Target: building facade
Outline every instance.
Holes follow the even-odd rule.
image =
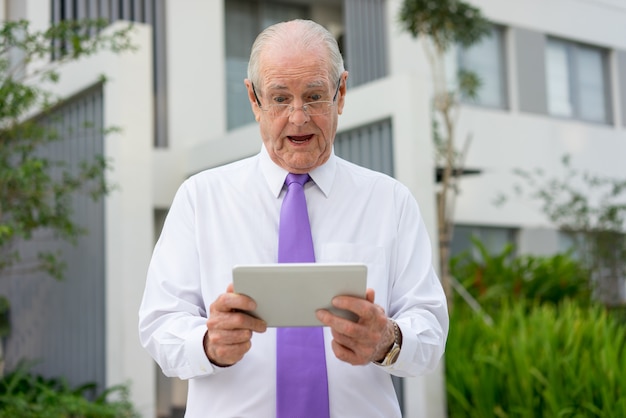
[[[102,153],[114,163],[108,178],[119,187],[99,205],[82,208],[82,219],[91,232],[76,249],[68,249],[69,278],[65,283],[49,283],[33,278],[31,283],[12,278],[0,287],[15,299],[13,316],[20,319],[6,345],[7,365],[19,357],[42,358],[37,370],[49,375],[70,375],[74,384],[95,381],[104,387],[129,381],[133,401],[145,417],[172,416],[185,409],[185,382],[163,377],[137,340],[137,314],[151,251],[174,193],[186,176],[257,153],[262,145],[243,86],[250,47],[257,33],[271,23],[293,18],[310,18],[326,26],[339,40],[349,73],[348,93],[335,144],[337,154],[365,166],[390,174],[406,184],[418,199],[434,244],[437,236],[435,215],[436,169],[433,157],[430,70],[420,43],[401,30],[397,18],[400,0],[0,0],[0,19],[28,19],[36,29],[59,20],[90,17],[137,22],[133,37],[138,50],[118,55],[105,53],[64,66],[56,92],[72,99],[58,111],[68,125],[97,120],[102,127],[115,126],[121,130],[91,139],[90,153]],[[473,137],[465,165],[479,173],[463,178],[455,215],[455,251],[467,248],[470,235],[477,235],[493,249],[512,241],[521,253],[548,254],[563,249],[563,239],[531,199],[513,198],[504,207],[493,204],[499,193],[510,193],[516,180],[512,170],[541,168],[549,175],[561,175],[560,158],[567,153],[578,168],[619,178],[626,177],[622,160],[626,154],[626,5],[620,0],[471,0],[495,24],[492,36],[480,45],[450,54],[451,68],[463,67],[476,71],[484,82],[477,101],[463,104],[458,122],[459,141],[468,135]],[[405,417],[445,417],[444,385],[441,370],[427,377],[397,381]],[[70,155],[72,149],[61,149],[58,155]]]

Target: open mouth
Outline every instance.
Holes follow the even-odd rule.
[[[305,143],[310,140],[313,136],[312,134],[308,135],[294,136],[290,136],[286,137],[293,143],[296,144],[301,144]]]

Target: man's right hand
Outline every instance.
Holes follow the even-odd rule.
[[[251,340],[253,332],[265,333],[267,326],[265,322],[241,311],[250,311],[256,309],[256,304],[254,300],[247,296],[234,293],[232,282],[224,294],[220,295],[210,306],[210,311],[207,323],[207,332],[204,338],[204,349],[208,358],[213,364],[223,367],[231,366],[241,360],[251,347]]]

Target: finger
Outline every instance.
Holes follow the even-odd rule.
[[[259,332],[264,332],[267,328],[265,322],[241,312],[230,312],[226,313],[219,313],[210,317],[206,322],[207,328],[207,333],[205,337],[205,350],[210,360],[216,364],[224,366],[232,365],[240,360],[249,350],[251,346],[251,339],[254,331]]]
[[[341,332],[336,329],[331,328],[331,334],[333,337],[333,341],[335,341],[339,344],[353,351],[354,351],[357,344],[358,344],[358,340],[347,334]]]
[[[353,327],[359,323],[336,315],[325,309],[319,309],[316,313],[317,319],[324,325],[329,327],[333,330],[339,331],[343,333],[348,334],[353,333]]]
[[[316,311],[316,318],[324,325],[330,327],[332,327],[333,319],[334,315],[329,312],[328,310],[324,309],[320,309]]]
[[[339,327],[331,328],[331,333],[335,341],[356,353],[363,353],[363,355],[367,355],[374,350],[376,345],[375,342],[379,337],[380,333],[372,330],[360,324],[356,324],[352,323],[352,325],[349,324],[342,328]]]
[[[368,363],[367,358],[359,355],[349,347],[343,345],[339,343],[334,339],[331,344],[332,349],[336,357],[340,360],[348,363],[354,365],[363,365]]]
[[[216,300],[210,307],[210,312],[217,311],[225,312],[234,311],[251,311],[257,308],[256,303],[252,298],[247,296],[230,292],[231,293],[225,293],[219,296]]]
[[[371,322],[366,321],[361,318],[356,322],[333,314],[327,310],[320,309],[316,313],[317,319],[324,325],[330,327],[333,334],[336,337],[340,335],[346,338],[355,340],[371,338]]]
[[[381,328],[377,326],[378,322],[370,322],[360,321],[356,323],[334,315],[324,309],[317,312],[317,317],[321,322],[330,327],[331,334],[335,345],[334,351],[337,358],[354,365],[359,365],[368,363],[375,355],[378,348],[378,343],[381,339]],[[385,323],[386,319],[384,317],[380,323]]]
[[[366,300],[372,303],[374,303],[375,297],[375,293],[374,289],[370,288],[367,288],[366,293]]]
[[[359,313],[364,310],[369,306],[373,304],[365,299],[360,298],[351,296],[343,296],[337,296],[332,299],[332,304],[335,308],[352,311],[353,312],[360,316]]]
[[[361,338],[352,338],[351,336],[331,331],[333,337],[333,341],[337,343],[340,346],[352,353],[353,354],[343,353],[342,355],[342,359],[351,363],[352,364],[363,364],[368,362],[375,356],[378,346],[375,342],[376,334],[368,334],[364,333]]]
[[[211,344],[216,345],[235,345],[245,343],[251,340],[252,334],[252,330],[242,329],[228,330],[216,329],[212,330],[214,331],[210,331],[208,336]]]
[[[234,284],[231,282],[227,287],[227,288],[226,292],[229,293],[234,293]]]
[[[366,321],[370,321],[374,319],[385,315],[384,313],[384,309],[368,300],[349,296],[338,296],[332,299],[333,306],[339,309],[342,309],[350,311],[354,313],[359,317],[359,321],[365,320]],[[371,293],[369,297],[373,296]]]
[[[328,327],[329,325],[333,338],[343,345],[351,348],[354,350],[359,344],[368,344],[371,337],[371,332],[368,326],[362,323],[349,320],[328,313],[329,317],[324,318]]]
[[[261,319],[257,318],[245,313],[240,313],[244,318],[239,329],[249,330],[255,332],[260,333],[264,333],[267,329],[267,323]]]
[[[223,366],[229,366],[241,360],[251,347],[251,343],[249,340],[244,342],[236,344],[217,344],[210,341],[208,342],[208,346],[206,350],[210,360],[214,363]]]
[[[217,312],[211,315],[207,320],[207,327],[211,330],[248,330],[261,333],[266,331],[267,325],[265,321],[254,317],[244,312],[238,311],[229,311],[225,312]]]

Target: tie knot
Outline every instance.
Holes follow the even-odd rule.
[[[310,177],[309,174],[299,174],[289,173],[286,178],[285,183],[288,187],[293,183],[297,183],[301,185],[303,185],[308,181]]]

